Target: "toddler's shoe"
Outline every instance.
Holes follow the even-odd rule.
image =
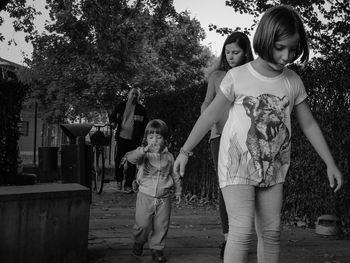
[[[122,190],[122,184],[121,182],[113,181],[111,183],[110,181],[111,188],[115,190],[120,191]]]
[[[151,250],[152,255],[152,259],[156,262],[167,262],[167,260],[165,256],[164,255],[162,250]]]
[[[133,246],[133,254],[137,256],[141,256],[143,251],[143,245],[135,242]]]

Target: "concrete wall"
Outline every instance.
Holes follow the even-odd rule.
[[[0,187],[0,262],[5,263],[64,263],[87,262],[89,220],[90,198],[90,189],[78,184],[37,184],[39,185],[21,186],[10,186]]]

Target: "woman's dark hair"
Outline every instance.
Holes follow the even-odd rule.
[[[235,43],[242,49],[246,56],[245,62],[244,60],[242,64],[244,64],[253,60],[253,56],[250,41],[248,37],[245,33],[236,31],[236,32],[231,33],[226,39],[223,45],[218,66],[215,70],[220,70],[227,71],[231,69],[231,67],[228,63],[226,59],[225,53],[225,49],[226,45],[233,43]]]
[[[309,50],[307,36],[301,19],[297,12],[290,6],[284,5],[280,5],[271,8],[266,11],[262,17],[257,28],[253,41],[254,51],[263,59],[270,62],[275,63],[273,56],[274,43],[288,36],[291,36],[298,32],[299,35],[299,44],[292,62],[299,58],[301,55],[300,62],[305,64],[309,58]]]

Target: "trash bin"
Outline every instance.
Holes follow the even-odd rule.
[[[79,183],[78,170],[77,172],[78,161],[77,146],[72,144],[69,144],[65,145],[61,145],[61,179],[62,183]]]
[[[86,123],[84,124],[60,124],[60,126],[65,135],[69,138],[69,144],[61,144],[61,177],[62,183],[78,183],[87,187],[91,188],[91,172],[92,154],[92,150],[91,145],[87,145],[85,142],[85,137],[93,126],[94,125]]]
[[[42,183],[52,182],[58,179],[58,151],[59,147],[39,147],[39,169],[38,180],[41,184]]]

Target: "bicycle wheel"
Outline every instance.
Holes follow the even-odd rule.
[[[97,147],[96,150],[94,160],[94,188],[93,188],[96,193],[101,194],[103,190],[104,179],[105,173],[105,158],[104,154],[103,149]]]
[[[96,163],[97,157],[96,159],[97,153],[97,147],[95,146],[93,146],[93,160],[91,172],[91,190],[95,192],[97,191],[96,184],[96,168],[97,170],[96,165],[97,167]]]

